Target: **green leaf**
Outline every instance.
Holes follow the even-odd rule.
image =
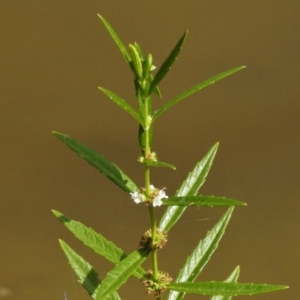
[[[102,155],[99,154],[95,151],[76,140],[66,135],[53,131],[53,134],[60,140],[79,155],[81,157],[96,168],[105,176],[115,183],[118,186],[126,192],[133,192],[139,189],[134,182],[126,175],[114,164]]]
[[[173,165],[165,162],[155,161],[157,162],[148,162],[148,160],[145,164],[149,166],[158,167],[163,167],[172,168],[170,169],[176,170],[176,166]]]
[[[90,296],[95,299],[96,296],[95,291],[100,285],[101,282],[98,278],[98,274],[93,267],[80,256],[73,250],[63,241],[59,240],[60,246],[61,244],[62,249],[67,257],[70,264],[72,268],[78,277],[79,278],[79,282],[87,291]],[[119,300],[121,299],[116,291],[110,295],[109,300]]]
[[[80,256],[73,250],[63,241],[59,240],[62,249],[67,257],[72,268],[78,277],[79,279],[79,283],[88,291],[89,295],[91,295],[94,299],[94,293],[97,288],[100,284],[100,280],[98,279],[98,275],[96,271],[92,268],[92,266],[88,263]]]
[[[241,206],[246,205],[246,203],[223,197],[219,197],[203,195],[202,195],[197,196],[175,197],[169,197],[168,199],[164,199],[163,201],[163,205],[170,206],[195,206],[214,207],[237,206]]]
[[[134,45],[133,45],[138,54],[139,57],[142,62],[143,60],[143,56],[142,51],[140,47],[137,43],[138,42],[134,42]]]
[[[110,271],[104,279],[99,287],[96,292],[96,300],[100,300],[107,299],[107,296],[117,290],[122,284],[126,282],[129,277],[142,262],[146,259],[149,252],[147,249],[140,249],[135,251],[130,254],[123,260],[115,266],[115,268]]]
[[[99,14],[97,14],[98,16],[101,20],[107,29],[109,33],[117,45],[124,56],[127,62],[130,62],[131,60],[131,58],[129,54],[126,49],[126,48],[123,43],[118,36],[112,27],[107,21],[105,18],[104,18]]]
[[[149,75],[151,75],[151,71],[153,59],[151,54],[148,54],[145,58],[145,60],[143,62],[143,78],[147,78],[147,75],[148,77],[148,81],[152,82],[152,77],[150,76]]]
[[[58,211],[52,210],[53,213],[75,236],[78,239],[98,254],[114,264],[116,264],[127,257],[124,251],[119,248],[113,243],[102,236],[101,234],[97,233],[92,229],[87,227],[81,223],[73,220],[64,215]],[[142,267],[138,267],[135,271],[133,275],[140,279],[145,272]]]
[[[129,48],[131,52],[131,55],[134,67],[135,73],[137,76],[137,78],[142,79],[143,75],[143,69],[141,59],[138,50],[133,46],[135,45],[129,44]]]
[[[160,90],[158,86],[156,86],[154,90],[154,93],[161,99],[162,99],[162,95]],[[153,76],[150,72],[149,74],[149,81],[152,82],[153,80]]]
[[[169,71],[173,63],[174,63],[178,56],[183,46],[186,36],[188,32],[186,31],[181,38],[172,51],[164,62],[160,68],[157,72],[150,86],[148,91],[148,95],[150,95],[159,83],[165,76]]]
[[[212,230],[208,232],[205,238],[201,241],[199,243],[192,253],[187,259],[184,266],[183,266],[174,282],[193,282],[198,276],[210,259],[215,250],[216,250],[228,224],[234,208],[232,207],[227,210],[227,211],[212,229]],[[184,293],[180,293],[176,292],[170,292],[169,300],[179,300],[184,297]]]
[[[106,95],[115,103],[120,107],[127,112],[133,117],[142,125],[144,123],[142,119],[139,115],[137,111],[127,102],[123,99],[118,96],[112,92],[108,90],[101,87],[98,87],[99,91],[100,90]]]
[[[183,99],[200,90],[224,78],[244,68],[245,68],[245,66],[242,66],[234,68],[231,69],[214,76],[196,85],[184,92],[174,98],[165,104],[154,113],[153,118],[153,123],[155,119],[156,119],[164,112],[178,102]]]
[[[241,267],[237,266],[227,279],[226,278],[225,282],[237,282],[240,272],[240,268]],[[214,296],[210,299],[213,300],[230,300],[233,298],[230,296],[223,296],[217,295],[219,296]]]
[[[186,179],[182,184],[178,191],[177,191],[175,195],[176,197],[191,196],[195,196],[198,192],[200,188],[203,184],[210,169],[214,158],[218,148],[218,143],[216,143],[208,152],[202,160],[198,162],[191,173],[189,173]],[[176,224],[179,219],[187,207],[177,206],[169,206],[166,210],[160,222],[159,228],[163,231],[167,231]]]
[[[171,290],[193,294],[210,295],[238,296],[259,294],[271,292],[288,288],[287,286],[279,285],[256,284],[250,283],[239,283],[217,282],[199,282],[195,283],[187,282],[185,283],[176,283],[167,285],[166,287]]]

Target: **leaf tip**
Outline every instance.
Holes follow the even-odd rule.
[[[61,213],[53,209],[51,210],[52,212],[55,216],[59,216],[60,214]]]
[[[61,247],[63,248],[67,245],[66,244],[63,240],[59,239],[58,240],[58,241]]]
[[[56,137],[61,136],[62,136],[64,135],[56,131],[52,131],[52,134],[56,136]]]

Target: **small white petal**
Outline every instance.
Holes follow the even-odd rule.
[[[156,197],[153,202],[153,204],[152,202],[153,207],[160,206],[162,205],[162,202],[160,198],[158,197]]]
[[[134,193],[130,193],[132,200],[137,204],[143,202],[144,202],[145,198],[144,195],[138,192],[132,192]]]
[[[140,199],[136,198],[132,200],[137,204],[141,203],[142,201]]]

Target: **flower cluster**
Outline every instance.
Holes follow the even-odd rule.
[[[156,231],[156,236],[155,240],[153,240],[151,230],[147,230],[142,236],[139,244],[141,248],[146,248],[151,250],[156,249],[162,249],[165,244],[166,244],[167,240],[167,232],[163,231],[162,231],[157,228]]]
[[[162,204],[162,199],[164,198],[168,198],[168,197],[165,192],[165,188],[164,188],[160,190],[156,188],[152,185],[150,185],[150,195],[148,196],[147,197],[145,188],[141,188],[141,192],[137,192],[130,193],[132,200],[136,203],[145,203],[148,205],[152,204],[154,206],[152,207],[161,206]]]
[[[154,152],[150,152],[148,155],[139,157],[138,161],[142,163],[154,163],[158,161],[157,156],[158,155]]]
[[[166,285],[167,285],[173,281],[173,280],[169,275],[168,273],[160,271],[159,274],[158,282],[153,281],[153,272],[150,270],[146,272],[141,280],[144,286],[145,284],[146,288],[146,294],[151,295],[149,294],[153,294],[156,298],[161,296],[162,293],[166,291]]]

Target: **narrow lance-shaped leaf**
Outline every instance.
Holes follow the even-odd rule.
[[[148,249],[140,249],[135,251],[130,254],[123,260],[115,266],[115,268],[110,271],[104,279],[99,287],[96,292],[96,300],[101,300],[106,299],[108,295],[109,295],[118,289],[121,285],[125,283],[129,277],[135,270],[146,258],[149,253]]]
[[[169,71],[171,67],[177,58],[183,46],[183,44],[187,35],[188,32],[186,31],[183,35],[170,54],[159,69],[154,77],[153,81],[152,81],[148,91],[148,95],[152,95],[151,94],[155,88],[159,83],[165,76]]]
[[[163,200],[163,205],[168,206],[190,206],[215,207],[238,206],[240,206],[246,205],[246,203],[231,199],[223,197],[210,196],[204,195],[200,195],[198,196],[174,197],[170,197],[167,199]]]
[[[109,33],[113,39],[124,56],[127,62],[131,61],[131,58],[126,48],[121,40],[116,33],[112,27],[107,21],[105,18],[104,18],[99,14],[97,14],[98,16],[101,20],[107,29]]]
[[[101,282],[98,278],[98,274],[93,267],[80,256],[63,241],[59,240],[60,246],[61,244],[62,249],[67,257],[70,264],[72,268],[78,277],[79,282],[87,291],[94,300],[96,297],[95,290],[99,287]],[[113,292],[108,299],[113,300],[119,300],[121,299],[117,293],[118,292]]]
[[[175,195],[176,197],[189,196],[195,196],[198,192],[200,188],[203,184],[210,169],[218,147],[218,143],[216,143],[208,152],[202,160],[198,162],[191,173],[189,173],[186,179],[182,184],[178,191],[177,191]],[[179,219],[187,207],[182,206],[169,206],[166,210],[160,222],[159,228],[163,231],[168,231]]]
[[[75,237],[85,244],[87,246],[93,250],[98,254],[114,264],[118,263],[122,260],[127,257],[127,256],[123,250],[119,248],[113,243],[102,236],[101,234],[97,233],[92,229],[87,227],[81,223],[77,221],[71,219],[61,213],[57,211],[53,210],[54,215],[75,235]],[[135,276],[140,279],[145,272],[142,267],[138,267],[133,274]]]
[[[252,283],[238,283],[216,282],[198,282],[196,283],[187,282],[183,283],[177,283],[166,285],[167,289],[174,290],[179,292],[183,292],[191,294],[210,295],[238,296],[251,295],[266,293],[280,290],[287,289],[287,286],[279,285],[256,284]]]
[[[137,42],[134,42],[133,47],[134,45],[134,47],[138,53],[139,57],[141,60],[142,62],[143,58],[143,54],[141,49]]]
[[[158,86],[156,86],[154,90],[154,93],[161,99],[162,99],[162,95],[160,90]],[[153,80],[153,76],[150,72],[149,74],[149,81],[152,82]]]
[[[55,136],[89,163],[98,169],[101,173],[112,181],[118,186],[122,189],[127,192],[133,192],[139,189],[134,182],[126,175],[114,164],[102,155],[99,154],[95,151],[76,140],[66,135],[53,131],[53,133]]]
[[[98,87],[99,91],[100,90],[106,95],[115,103],[120,107],[127,112],[133,117],[142,125],[144,123],[142,119],[138,113],[129,103],[112,92],[108,90],[101,87]]]
[[[227,211],[212,229],[212,230],[208,232],[205,238],[201,241],[199,243],[192,253],[187,259],[184,266],[180,271],[174,282],[193,282],[198,276],[210,259],[212,255],[217,248],[220,241],[224,233],[229,221],[233,211],[233,206],[227,210]],[[184,297],[184,293],[177,291],[172,291],[169,296],[169,300],[179,300]]]
[[[240,268],[241,267],[237,266],[225,281],[226,282],[237,282],[240,272]],[[219,296],[214,296],[210,299],[213,300],[230,300],[233,298],[230,296],[225,296],[217,295]]]
[[[163,167],[172,168],[170,169],[176,170],[176,166],[173,165],[165,162],[157,161],[151,161],[153,162],[148,161],[150,162],[145,162],[146,165],[154,167]]]
[[[130,50],[133,63],[135,76],[140,79],[142,79],[143,75],[142,59],[140,56],[139,50],[136,49],[134,45],[130,44],[129,43],[129,48]]]
[[[178,102],[183,99],[200,90],[224,78],[244,68],[245,68],[245,66],[241,66],[226,71],[212,77],[196,85],[184,92],[169,101],[156,111],[153,116],[153,123],[155,119],[156,119],[164,112]]]

